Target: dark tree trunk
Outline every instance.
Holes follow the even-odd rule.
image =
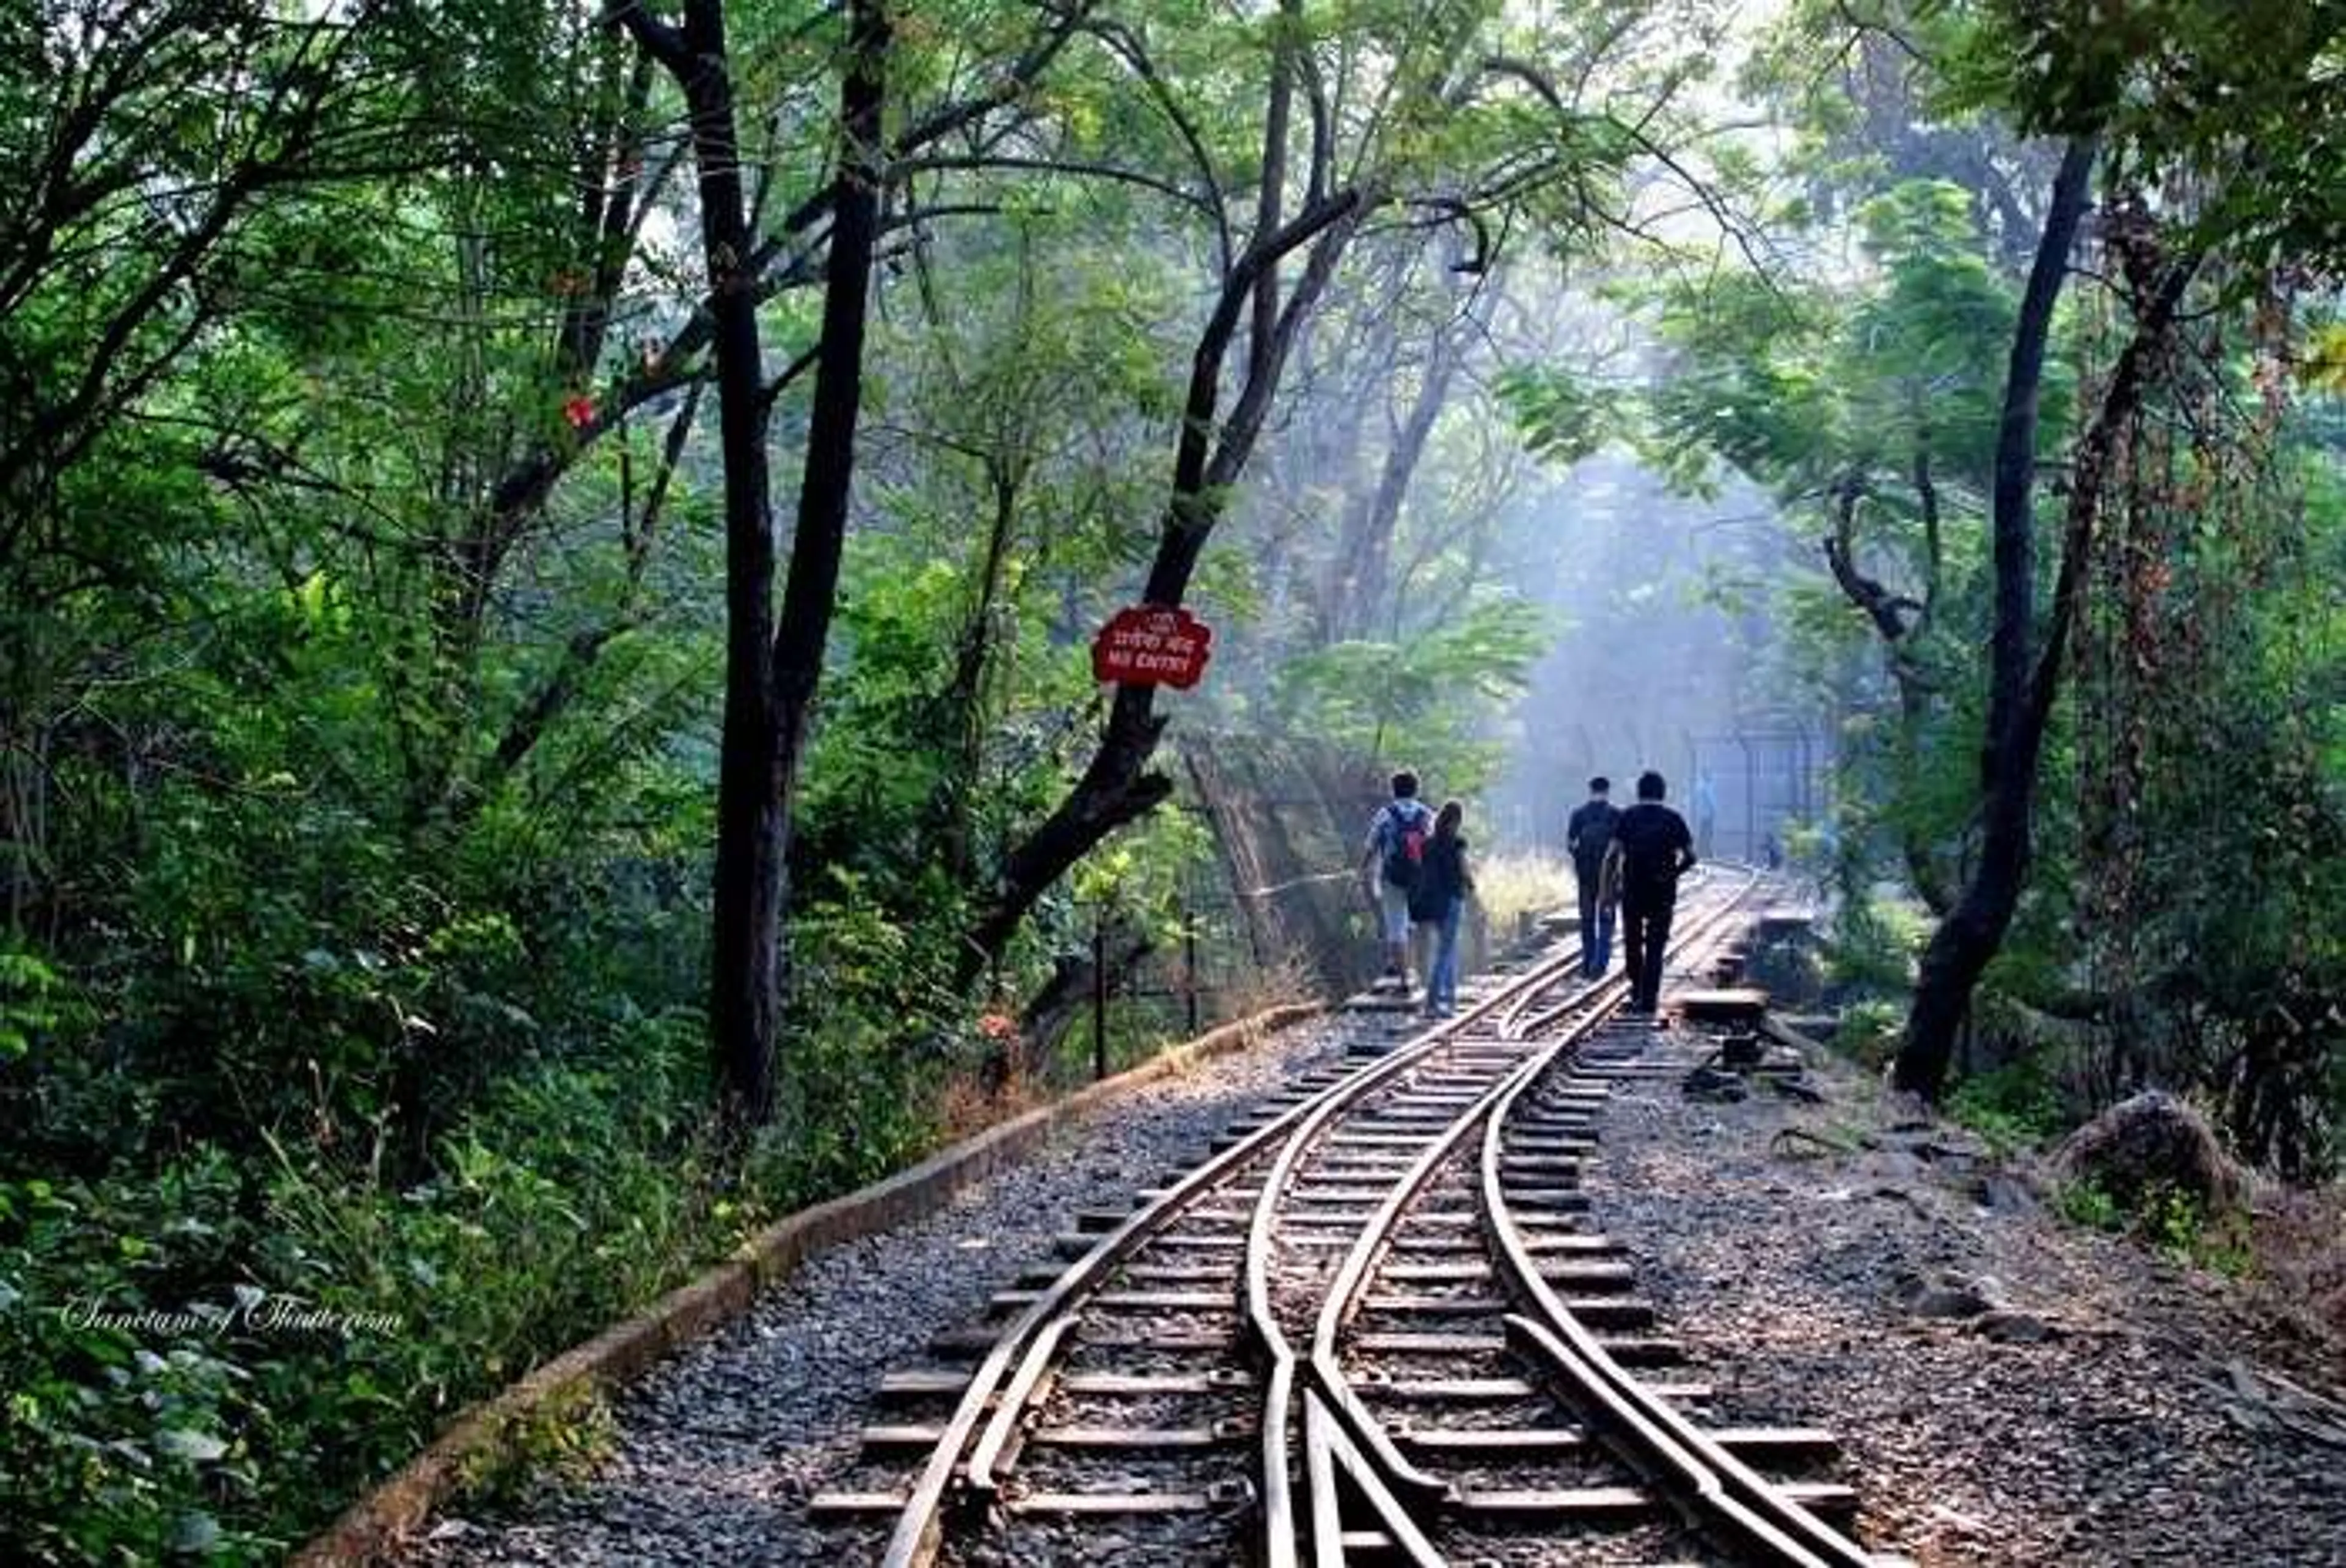
[[[719,1082],[731,1116],[743,1123],[761,1121],[771,1105],[781,802],[777,786],[777,713],[770,660],[776,555],[770,512],[770,471],[760,410],[764,372],[755,297],[742,269],[751,251],[721,0],[687,0],[683,21],[684,58],[671,63],[687,97],[696,160],[719,416],[726,545],[726,684],[720,748],[711,962],[710,1025]]]
[[[1894,1074],[1895,1086],[1934,1097],[1941,1092],[1973,989],[2002,942],[2025,881],[2037,765],[2058,682],[2067,634],[2077,615],[2096,520],[2116,443],[2143,402],[2153,359],[2163,350],[2198,257],[2182,258],[2167,269],[2141,312],[2075,456],[2054,605],[2041,650],[2032,657],[2033,572],[2029,471],[2033,467],[2035,388],[2054,298],[2082,209],[2093,145],[2074,140],[2065,157],[2017,331],[1996,463],[1994,514],[1997,616],[1983,772],[1984,797],[1979,864],[1926,951]]]
[[[1937,928],[1923,959],[1914,1001],[1896,1064],[1894,1080],[1898,1087],[1934,1096],[1941,1088],[1975,981],[1997,950],[2017,901],[2027,861],[2030,810],[2037,739],[2016,733],[2028,677],[2034,628],[2034,484],[2039,394],[2051,321],[2088,198],[2096,142],[2080,137],[2065,150],[2021,303],[2005,383],[1992,485],[1993,557],[1995,578],[1988,715],[1982,752],[1983,830],[1978,863],[1953,907]]]
[[[851,499],[868,301],[878,234],[880,191],[885,174],[882,137],[890,25],[883,0],[850,0],[848,63],[842,90],[842,149],[835,181],[821,332],[814,367],[807,445],[780,623],[771,651],[776,748],[772,769],[775,784],[774,901],[779,910],[788,908],[787,855],[798,781],[836,598]]]
[[[726,690],[720,749],[711,957],[710,1029],[728,1115],[740,1125],[763,1123],[773,1109],[784,873],[792,790],[835,596],[852,473],[864,319],[877,217],[879,142],[887,25],[880,0],[854,0],[850,12],[850,65],[842,90],[844,147],[835,181],[823,320],[799,514],[779,631],[771,601],[776,563],[765,433],[768,404],[757,312],[760,282],[742,179],[721,0],[687,0],[680,31],[627,6],[616,15],[676,77],[686,97],[693,137],[719,411],[727,548]]]
[[[1227,279],[1194,354],[1168,504],[1142,600],[1165,606],[1181,603],[1194,568],[1259,436],[1297,327],[1312,309],[1356,224],[1363,204],[1358,191],[1345,191],[1316,202],[1282,228],[1260,234]],[[1153,687],[1118,686],[1102,738],[1083,776],[1050,816],[1006,856],[997,892],[980,917],[960,966],[964,985],[998,956],[1040,896],[1094,846],[1170,797],[1172,780],[1147,768],[1166,720],[1155,712]],[[1255,348],[1239,396],[1216,438],[1216,415],[1224,359],[1260,280],[1286,252],[1311,245],[1302,275],[1280,312],[1267,345]]]

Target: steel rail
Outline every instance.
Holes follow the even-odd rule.
[[[1617,1010],[1629,982],[1624,973],[1589,982],[1544,1017],[1551,1021],[1577,1009],[1584,1014],[1568,1031],[1505,1071],[1484,1094],[1464,1108],[1398,1177],[1350,1249],[1321,1307],[1309,1365],[1317,1393],[1333,1413],[1340,1414],[1368,1461],[1413,1491],[1445,1502],[1455,1494],[1450,1485],[1424,1473],[1400,1453],[1382,1425],[1362,1403],[1342,1371],[1337,1342],[1403,1213],[1462,1143],[1501,1105],[1512,1105],[1525,1085],[1545,1074],[1564,1054],[1577,1047]],[[1700,941],[1732,913],[1757,881],[1754,877],[1720,906],[1690,923],[1670,951],[1681,953]],[[1332,1500],[1315,1487],[1315,1542],[1328,1532],[1321,1509]]]
[[[1414,1568],[1444,1568],[1444,1560],[1422,1528],[1387,1486],[1376,1465],[1353,1446],[1343,1426],[1321,1399],[1307,1393],[1304,1401],[1308,1474],[1315,1503],[1314,1568],[1342,1568],[1347,1560],[1340,1520],[1321,1529],[1317,1504],[1336,1498],[1335,1472],[1341,1467],[1385,1527],[1392,1549]]]
[[[1243,1268],[1248,1325],[1268,1365],[1260,1442],[1263,1535],[1260,1558],[1266,1568],[1294,1568],[1296,1530],[1290,1477],[1293,1452],[1290,1428],[1297,1359],[1270,1304],[1270,1278],[1279,1204],[1302,1153],[1340,1113],[1450,1044],[1458,1035],[1528,989],[1545,989],[1579,959],[1576,952],[1543,962],[1508,985],[1425,1033],[1418,1041],[1298,1109],[1310,1110],[1292,1129],[1261,1184],[1250,1219]]]
[[[1478,1128],[1494,1105],[1511,1101],[1518,1084],[1546,1072],[1564,1051],[1580,1043],[1609,1016],[1627,977],[1617,974],[1588,983],[1545,1018],[1583,1010],[1585,1015],[1566,1033],[1512,1066],[1473,1103],[1463,1108],[1449,1128],[1435,1136],[1412,1165],[1394,1179],[1393,1186],[1351,1248],[1323,1303],[1315,1331],[1313,1359],[1336,1382],[1335,1342],[1344,1324],[1350,1320],[1379,1253],[1385,1247],[1402,1214],[1464,1138]],[[1682,934],[1673,952],[1684,952],[1734,911],[1737,899],[1706,912]]]
[[[1019,1418],[1021,1401],[997,1397],[1007,1375],[1025,1389],[1038,1382],[1064,1332],[1042,1332],[1071,1311],[1108,1273],[1233,1173],[1284,1140],[1280,1169],[1291,1171],[1295,1151],[1337,1111],[1443,1048],[1456,1034],[1515,995],[1521,986],[1545,986],[1576,959],[1576,952],[1541,962],[1515,982],[1362,1072],[1350,1075],[1264,1124],[1139,1207],[1067,1268],[1011,1322],[974,1372],[907,1499],[881,1560],[884,1568],[926,1568],[941,1542],[945,1502],[964,1457],[993,1402],[999,1403],[987,1434]],[[1265,1476],[1265,1506],[1286,1502],[1286,1471]],[[1268,1319],[1268,1284],[1256,1279],[1250,1302]],[[991,1487],[990,1462],[1005,1447],[1005,1431],[986,1446]],[[1286,1358],[1285,1390],[1291,1397],[1292,1353]],[[1258,1245],[1250,1237],[1250,1269]],[[1283,1423],[1287,1399],[1276,1404]],[[1277,1190],[1267,1177],[1264,1191]]]
[[[1504,1127],[1535,1075],[1519,1077],[1485,1122],[1481,1161],[1484,1218],[1502,1270],[1519,1298],[1531,1301],[1538,1317],[1511,1314],[1504,1319],[1511,1337],[1550,1371],[1595,1403],[1629,1451],[1632,1462],[1659,1482],[1670,1483],[1694,1524],[1755,1561],[1809,1568],[1869,1568],[1874,1560],[1865,1548],[1788,1497],[1619,1365],[1542,1277],[1515,1217],[1501,1177]],[[1729,906],[1731,910],[1758,882],[1756,876]]]

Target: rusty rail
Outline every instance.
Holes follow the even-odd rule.
[[[1501,1175],[1505,1125],[1520,1099],[1542,1073],[1518,1073],[1484,1124],[1481,1166],[1484,1219],[1509,1287],[1534,1312],[1504,1317],[1507,1338],[1519,1352],[1599,1413],[1623,1455],[1670,1496],[1689,1523],[1747,1560],[1809,1568],[1870,1568],[1876,1561],[1868,1550],[1782,1492],[1621,1366],[1541,1275],[1512,1208]]]

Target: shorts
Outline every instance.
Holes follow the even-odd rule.
[[[1381,881],[1379,886],[1379,905],[1382,938],[1388,943],[1401,943],[1408,939],[1410,930],[1409,892],[1391,881]]]

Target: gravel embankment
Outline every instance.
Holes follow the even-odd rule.
[[[1817,1074],[1828,1104],[1688,1102],[1672,1078],[1620,1084],[1590,1179],[1596,1225],[1627,1244],[1665,1332],[1687,1341],[1694,1362],[1672,1375],[1713,1382],[1723,1424],[1827,1424],[1841,1436],[1866,1541],[1921,1563],[2346,1565],[2346,1451],[2298,1433],[2259,1407],[2260,1326],[2241,1292],[2110,1239],[2065,1227],[1956,1133],[1897,1126],[1869,1084],[1828,1064]],[[860,1539],[806,1522],[803,1500],[824,1487],[881,1483],[854,1467],[862,1426],[896,1416],[872,1401],[882,1373],[924,1361],[931,1336],[981,1319],[989,1295],[1044,1259],[1078,1208],[1115,1206],[1198,1156],[1233,1115],[1341,1049],[1353,1024],[1332,1021],[1292,1029],[1262,1048],[1145,1088],[927,1220],[819,1256],[729,1329],[676,1357],[617,1400],[616,1451],[584,1482],[542,1485],[507,1517],[444,1517],[410,1561],[440,1568],[495,1563],[800,1563],[856,1561]],[[1824,1142],[1777,1140],[1790,1127]]]
[[[1353,1025],[1331,1019],[1291,1027],[1260,1047],[1142,1087],[1061,1138],[1032,1160],[962,1193],[949,1207],[925,1220],[817,1256],[730,1328],[668,1361],[616,1400],[617,1451],[583,1484],[539,1487],[509,1518],[443,1517],[410,1561],[440,1568],[491,1563],[770,1564],[843,1562],[842,1532],[809,1525],[802,1502],[850,1470],[864,1423],[892,1418],[873,1408],[872,1394],[883,1372],[922,1362],[931,1336],[981,1319],[988,1298],[1028,1265],[1052,1257],[1054,1241],[1079,1208],[1121,1205],[1169,1172],[1195,1162],[1233,1115],[1343,1048]]]
[[[1873,1087],[1845,1070],[1827,1070],[1828,1105],[1799,1107],[1767,1093],[1741,1104],[1689,1103],[1670,1082],[1624,1085],[1608,1116],[1594,1189],[1596,1218],[1628,1245],[1667,1327],[1695,1347],[1698,1372],[1718,1387],[1723,1421],[1822,1423],[1841,1435],[1868,1543],[1923,1564],[2178,1564],[2302,1568],[2346,1563],[2346,1453],[2270,1421],[2234,1381],[2234,1361],[2253,1388],[2261,1330],[2240,1292],[2219,1280],[2166,1264],[2129,1244],[2062,1226],[1956,1131],[1896,1129]],[[1785,1127],[1881,1145],[1843,1154],[1770,1145]]]

